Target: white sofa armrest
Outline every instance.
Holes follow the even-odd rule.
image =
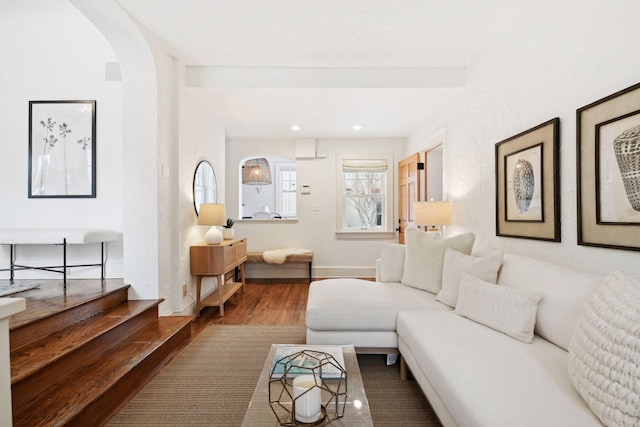
[[[376,260],[376,274],[375,279],[377,282],[381,282],[381,271],[380,273],[381,265],[381,260],[382,259],[378,258]]]

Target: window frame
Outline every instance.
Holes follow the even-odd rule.
[[[284,218],[297,218],[297,166],[296,162],[279,162],[275,164],[276,174],[276,211]],[[282,202],[283,204],[283,199],[282,195],[284,191],[283,188],[283,176],[282,172],[291,171],[296,173],[295,185],[296,189],[292,191],[295,195],[295,212],[284,212]]]
[[[336,159],[336,235],[339,238],[382,238],[386,239],[395,237],[394,223],[393,219],[394,209],[395,166],[392,154],[337,154]],[[345,192],[345,171],[343,170],[345,161],[353,161],[378,161],[385,160],[387,166],[385,171],[376,171],[385,173],[384,186],[382,191],[384,208],[383,210],[382,225],[380,229],[364,229],[358,230],[351,228],[346,228],[345,219],[345,212],[348,196]]]

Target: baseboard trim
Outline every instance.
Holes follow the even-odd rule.
[[[307,263],[274,265],[259,263],[245,263],[245,277],[254,279],[261,278],[277,279],[278,278],[308,278],[308,267]],[[363,266],[312,266],[312,272],[313,278],[323,279],[334,278],[371,278],[375,277],[375,267]]]

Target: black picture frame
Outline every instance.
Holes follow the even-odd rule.
[[[640,82],[578,109],[576,113],[577,127],[576,139],[577,165],[577,245],[640,251]]]
[[[44,101],[29,101],[28,198],[96,198],[96,100],[46,100]]]
[[[560,213],[560,191],[559,152],[560,119],[556,117],[539,125],[499,142],[495,146],[496,236],[510,237],[557,242],[561,242]]]

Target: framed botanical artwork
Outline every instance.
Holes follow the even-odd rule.
[[[590,104],[577,110],[577,166],[578,244],[583,245],[632,250],[640,250],[640,83]]]
[[[496,235],[500,236],[552,241],[558,242],[562,239],[560,234],[559,163],[559,118],[556,118],[495,144],[496,180]]]
[[[64,101],[29,101],[29,135],[28,198],[96,198],[96,100],[66,100]]]

